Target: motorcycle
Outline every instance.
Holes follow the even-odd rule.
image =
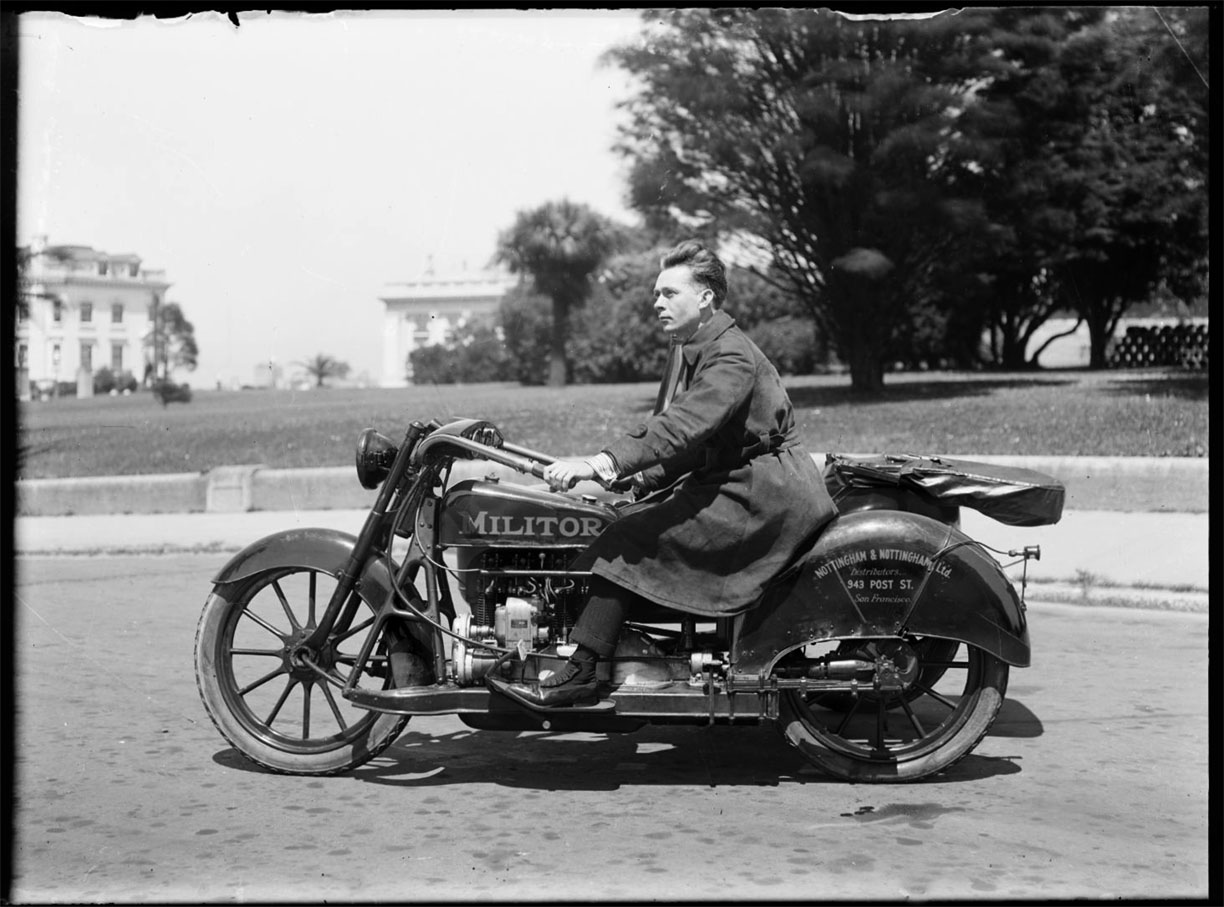
[[[598,533],[638,503],[614,486],[559,492],[531,483],[554,457],[510,443],[488,420],[460,419],[447,424],[412,422],[399,445],[371,428],[361,433],[355,454],[358,481],[378,494],[357,536],[327,528],[292,529],[267,536],[234,555],[217,573],[198,625],[194,666],[202,702],[221,735],[246,758],[273,772],[323,776],[352,770],[388,749],[413,715],[452,715],[481,731],[631,732],[648,724],[774,724],[802,756],[831,777],[858,782],[908,782],[946,770],[978,745],[1002,707],[1010,669],[1031,664],[1024,598],[1029,560],[1041,557],[1037,545],[995,554],[1017,559],[1005,565],[959,528],[960,506],[970,506],[1011,525],[1040,526],[1060,519],[1065,489],[1041,473],[933,457],[828,455],[824,475],[840,514],[819,532],[808,550],[772,582],[756,606],[736,616],[709,620],[646,603],[628,617],[613,658],[599,662],[599,703],[537,710],[497,692],[498,682],[537,682],[573,652],[568,639],[591,576],[571,564]],[[1020,593],[1004,570],[1022,563]]]

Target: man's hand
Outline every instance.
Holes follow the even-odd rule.
[[[596,474],[594,468],[584,459],[575,458],[571,459],[560,459],[544,467],[544,477],[553,491],[567,491],[579,482],[594,479]]]

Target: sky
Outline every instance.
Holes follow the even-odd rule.
[[[523,211],[566,197],[631,226],[639,220],[625,205],[627,163],[612,151],[621,102],[632,94],[628,75],[598,61],[604,51],[641,33],[640,14],[623,11],[513,11],[453,12],[243,13],[238,27],[216,12],[163,21],[74,18],[60,13],[26,13],[19,20],[17,240],[23,246],[40,234],[50,242],[139,255],[143,267],[166,271],[168,301],[179,303],[193,325],[200,351],[197,371],[180,376],[196,387],[253,379],[256,367],[275,361],[291,376],[303,360],[325,352],[377,381],[381,374],[382,305],[377,298],[385,284],[419,278],[431,263],[438,276],[483,269],[494,255],[497,236]]]

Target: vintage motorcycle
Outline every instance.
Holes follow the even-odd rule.
[[[808,761],[835,778],[865,782],[908,782],[945,770],[976,747],[1001,709],[1010,668],[1031,663],[1023,595],[1029,560],[1041,557],[1037,545],[998,553],[1023,564],[1020,595],[994,556],[959,529],[959,507],[970,506],[1013,526],[1055,523],[1061,516],[1065,490],[1057,481],[1035,472],[931,457],[828,455],[824,474],[840,514],[819,533],[808,551],[773,581],[757,606],[735,617],[706,621],[655,605],[630,615],[613,658],[599,665],[601,702],[565,708],[531,709],[496,691],[495,681],[537,681],[573,651],[567,640],[590,577],[571,564],[588,543],[636,503],[615,489],[588,486],[594,493],[554,492],[517,475],[541,477],[552,456],[511,444],[491,422],[464,418],[447,424],[413,422],[399,445],[370,428],[360,435],[356,456],[358,480],[378,495],[357,537],[327,528],[291,529],[262,538],[233,557],[216,575],[196,631],[195,670],[202,701],[221,734],[245,757],[274,772],[313,775],[337,774],[365,763],[391,745],[413,715],[453,714],[475,729],[630,732],[647,724],[773,722]]]

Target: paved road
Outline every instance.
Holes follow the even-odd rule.
[[[191,671],[194,627],[211,572],[225,555],[19,557],[15,600],[18,703],[13,901],[311,900],[784,899],[1173,898],[1208,894],[1207,805],[1208,775],[1207,616],[1198,614],[1037,604],[1030,611],[1035,665],[1013,673],[1008,704],[977,752],[934,781],[897,788],[842,784],[813,772],[768,728],[650,728],[628,736],[474,732],[452,718],[416,719],[385,756],[345,777],[318,779],[272,776],[245,764],[212,727],[199,704]]]

